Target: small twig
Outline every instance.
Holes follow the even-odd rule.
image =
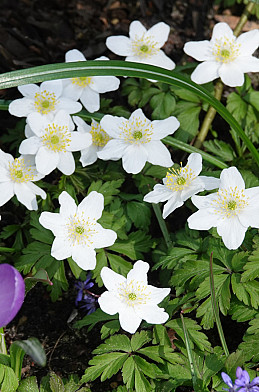
[[[57,340],[52,351],[51,352],[49,359],[49,369],[52,370],[50,364],[53,354],[59,343],[62,338],[66,333],[66,331],[62,333]]]

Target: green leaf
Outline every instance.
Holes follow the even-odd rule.
[[[140,331],[142,332],[137,332],[132,336],[131,341],[131,347],[133,352],[137,351],[140,348],[152,340],[149,333],[146,331]]]
[[[183,101],[177,102],[177,109],[175,113],[180,123],[180,128],[176,131],[176,135],[177,139],[184,141],[182,142],[187,142],[191,140],[196,134],[198,130],[199,126],[199,115],[202,108],[195,103]]]
[[[175,108],[175,104],[176,102],[174,96],[169,92],[160,92],[159,94],[153,95],[150,101],[150,105],[153,110],[152,115],[152,119],[161,120],[167,118],[172,115],[173,115]]]
[[[244,355],[242,351],[238,350],[235,352],[231,353],[228,357],[225,362],[225,366],[227,373],[228,374],[229,374],[232,379],[235,379],[236,375],[236,370],[239,365],[241,368],[244,363]]]
[[[66,291],[67,290],[69,285],[68,284],[65,273],[64,262],[62,261],[57,261],[58,264],[57,265],[58,267],[52,279],[53,285],[51,288],[51,294],[50,294],[52,301],[56,301],[60,296],[62,294],[62,290]]]
[[[0,353],[0,364],[2,364],[10,367],[11,365],[10,359],[9,355],[4,354]]]
[[[39,282],[48,284],[48,285],[52,286],[53,284],[50,280],[48,275],[46,271],[42,269],[40,269],[32,276],[28,276],[24,279],[26,290],[26,294]]]
[[[121,256],[107,252],[107,256],[110,264],[111,269],[115,272],[124,276],[126,276],[128,273],[132,268],[132,264],[123,259]]]
[[[144,374],[152,379],[156,379],[162,372],[155,364],[148,362],[144,359],[141,357],[137,355],[134,355],[134,361],[137,366]]]
[[[123,381],[127,388],[132,388],[134,387],[135,375],[135,365],[133,357],[131,356],[124,362],[122,370]]]
[[[2,364],[0,364],[0,387],[1,392],[14,392],[17,390],[18,386],[18,379],[15,374],[12,368],[9,367]]]
[[[50,381],[49,379],[50,387],[52,392],[65,392],[65,388],[62,379],[58,375],[53,372],[51,372],[50,375]]]
[[[23,379],[20,383],[17,392],[39,392],[39,390],[37,382],[37,378],[34,376]]]
[[[119,320],[113,320],[104,324],[101,329],[101,339],[105,339],[109,336],[112,335],[120,330],[120,325]]]
[[[88,190],[88,194],[93,191],[96,191],[104,195],[104,203],[105,205],[110,204],[113,200],[113,196],[117,195],[120,191],[119,189],[122,184],[125,181],[122,179],[118,179],[120,180],[107,181],[103,183],[103,181],[99,180],[91,183],[91,184]]]
[[[232,317],[233,320],[237,320],[239,322],[244,322],[250,320],[254,317],[255,317],[258,312],[253,308],[249,306],[244,305],[244,304],[236,299],[235,297],[231,299],[229,314],[233,316]]]
[[[18,344],[14,344],[17,342],[14,342],[10,347],[10,354],[11,368],[14,370],[15,374],[20,381],[21,377],[21,373],[24,355],[25,355],[25,350],[22,349]]]
[[[151,392],[152,390],[152,388],[150,384],[142,372],[135,363],[135,386],[136,392]]]
[[[126,207],[128,216],[134,224],[136,228],[141,229],[148,231],[150,223],[151,217],[151,211],[149,207],[146,203],[142,202],[133,201],[129,202],[128,202]]]
[[[131,343],[129,339],[126,335],[119,334],[119,335],[112,336],[108,339],[102,344],[97,347],[93,352],[95,354],[102,354],[114,351],[123,351],[128,353],[132,351],[131,347]]]
[[[231,162],[236,156],[236,155],[233,149],[230,145],[225,142],[220,140],[215,139],[213,140],[205,141],[203,144],[206,150],[214,154],[222,159],[227,162]]]
[[[95,279],[95,280],[99,287],[101,287],[103,286],[103,282],[100,273],[102,268],[108,265],[106,253],[104,250],[105,249],[102,249],[98,251],[96,255],[96,266],[94,270],[92,272],[92,278]]]
[[[26,354],[30,356],[33,360],[35,362],[40,366],[45,366],[46,364],[46,355],[44,350],[40,342],[37,338],[32,337],[26,340],[18,341],[13,342],[12,346],[16,345],[23,349]]]
[[[118,318],[117,314],[112,316],[105,313],[99,308],[95,311],[95,312],[85,316],[83,319],[75,323],[75,327],[80,329],[81,328],[85,326],[89,326],[90,324],[90,328],[87,330],[89,331],[99,322],[104,321],[113,320]]]
[[[73,274],[76,279],[80,279],[80,278],[83,274],[85,277],[85,271],[82,270],[78,265],[72,258],[73,257],[70,257],[67,259],[71,270]],[[84,278],[81,279],[84,280]]]
[[[202,351],[207,351],[211,352],[211,345],[206,335],[202,332],[199,331],[202,329],[200,326],[196,321],[186,317],[185,316],[184,320],[186,328],[188,332],[191,348],[192,349],[194,348],[194,344]],[[179,317],[178,319],[172,320],[166,323],[166,326],[172,328],[181,338],[184,342],[184,334],[182,325],[181,320]]]

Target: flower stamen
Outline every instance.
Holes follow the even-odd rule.
[[[26,166],[23,158],[17,158],[11,163],[9,163],[9,171],[12,181],[16,182],[17,183],[26,183],[30,181],[33,181],[34,177],[34,170],[30,167],[32,166]]]
[[[98,147],[104,147],[108,142],[111,139],[107,133],[102,129],[98,123],[94,124],[92,122],[90,133],[92,136],[92,144]]]
[[[145,286],[142,282],[134,281],[132,280],[131,282],[127,284],[126,282],[119,285],[118,290],[119,297],[123,300],[123,302],[132,307],[141,305],[146,304],[149,299],[150,299],[151,293],[148,289],[146,285]]]
[[[145,119],[141,120],[140,118],[136,118],[131,121],[128,120],[124,122],[121,123],[123,124],[119,127],[121,131],[121,132],[119,136],[122,140],[123,138],[125,142],[132,144],[143,144],[147,143],[151,141],[151,137],[153,134],[153,126],[149,121]]]
[[[52,123],[53,124],[48,124],[48,128],[45,128],[45,132],[41,138],[43,145],[53,152],[57,152],[66,151],[66,147],[70,145],[71,139],[70,133],[68,131],[68,127],[66,126],[60,126],[56,124]]]
[[[58,102],[55,93],[48,92],[47,90],[42,91],[44,92],[39,93],[35,93],[34,100],[34,104],[35,108],[39,113],[43,114],[47,114],[55,110],[56,106]]]
[[[244,189],[240,190],[236,187],[234,188],[230,187],[229,189],[220,189],[216,194],[216,198],[212,201],[212,205],[215,209],[215,213],[227,218],[230,218],[239,214],[248,204],[249,199],[244,193]]]
[[[189,165],[184,166],[186,167],[181,167],[178,169],[169,169],[169,170],[166,175],[165,185],[171,190],[174,191],[180,191],[184,189],[186,187],[190,185],[190,184],[196,176],[194,172],[190,169]]]
[[[140,38],[136,36],[132,42],[132,50],[135,56],[139,56],[143,58],[149,57],[155,55],[159,50],[158,46],[158,42],[156,42],[152,36],[150,37],[145,37],[144,39],[144,33]]]
[[[81,87],[85,87],[93,83],[92,78],[93,77],[76,77],[78,78],[73,78],[71,79],[72,83],[77,85]]]
[[[232,61],[236,59],[239,55],[240,44],[238,45],[235,40],[234,38],[230,39],[225,36],[224,37],[215,39],[215,43],[212,52],[217,62],[226,63],[232,62]]]
[[[74,216],[71,216],[66,226],[68,236],[68,240],[72,243],[72,245],[78,244],[76,245],[83,245],[92,246],[90,245],[94,243],[91,239],[93,235],[97,233],[96,228],[95,230],[96,222],[94,219],[90,219],[89,217],[85,219],[82,213],[81,215],[74,214]]]

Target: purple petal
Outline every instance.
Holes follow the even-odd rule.
[[[16,315],[20,309],[23,303],[25,294],[25,286],[24,281],[21,275],[15,268],[8,264],[1,264],[0,267],[0,327],[6,326]]]
[[[231,387],[233,387],[233,384],[231,379],[226,373],[222,372],[221,375],[222,378],[225,383],[226,384]]]
[[[250,385],[250,386],[254,386],[259,385],[259,377],[254,378],[251,382]]]
[[[237,367],[236,372],[236,376],[239,380],[241,378],[242,374],[243,371],[241,367]]]

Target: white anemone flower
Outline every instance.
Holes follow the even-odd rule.
[[[100,110],[100,94],[119,89],[120,80],[114,76],[93,76],[91,77],[77,77],[70,79],[63,79],[64,89],[64,95],[72,98],[75,100],[80,100],[85,108],[91,113]],[[68,62],[87,61],[84,55],[77,49],[74,49],[67,52],[65,56],[65,61]],[[103,56],[95,60],[109,60],[107,57]]]
[[[169,316],[164,310],[164,309],[157,306],[170,292],[170,288],[157,288],[151,285],[148,285],[147,278],[147,273],[150,267],[148,263],[139,260],[134,264],[133,269],[130,270],[126,278],[107,267],[103,267],[101,271],[101,277],[105,286],[108,291],[104,292],[98,300],[101,309],[107,314],[112,315],[119,313],[119,321],[122,329],[132,334],[136,332],[142,320],[142,319],[151,324],[161,324],[166,322]]]
[[[73,120],[77,126],[78,132],[90,134],[92,137],[92,144],[88,147],[81,150],[81,154],[80,161],[84,167],[93,163],[97,161],[97,152],[101,151],[106,144],[111,139],[107,133],[101,128],[99,123],[94,120],[91,121],[91,126],[87,124],[84,120],[77,116],[73,116]]]
[[[166,119],[151,121],[147,119],[141,109],[136,109],[131,115],[129,119],[109,115],[105,115],[101,120],[100,125],[111,138],[105,146],[97,154],[100,159],[107,160],[111,159],[116,160],[122,158],[122,163],[123,167],[126,172],[135,174],[140,172],[144,166],[146,162],[156,165],[167,167],[174,165],[169,152],[160,139],[174,133],[180,124],[178,120],[172,116]]]
[[[162,67],[171,70],[175,68],[175,63],[161,50],[160,50],[167,40],[170,32],[170,26],[162,22],[156,24],[148,30],[138,21],[134,21],[130,24],[129,31],[129,38],[125,36],[117,36],[107,37],[106,44],[109,50],[118,55],[122,56],[126,56],[125,60],[135,62],[148,64]]]
[[[93,270],[96,265],[96,254],[95,249],[110,246],[115,242],[117,235],[113,230],[105,229],[97,222],[100,218],[102,214],[104,206],[104,199],[103,195],[95,191],[92,192],[82,200],[82,202],[77,206],[73,198],[67,192],[63,191],[59,196],[60,212],[58,213],[43,212],[39,219],[42,226],[52,231],[55,237],[51,250],[51,255],[58,260],[63,260],[70,257],[84,270]]]
[[[64,98],[62,80],[45,81],[39,86],[35,84],[30,84],[22,86],[18,86],[18,89],[24,97],[11,102],[9,106],[9,112],[13,115],[19,117],[27,117],[31,113],[38,113],[42,116],[52,119],[58,110],[65,110],[69,114],[73,114],[78,112],[82,109],[82,105],[69,97],[65,97]]]
[[[185,53],[202,62],[197,67],[191,75],[191,79],[198,84],[206,83],[220,77],[224,84],[233,87],[242,86],[244,82],[244,73],[249,72],[259,72],[259,60],[252,55],[259,45],[259,28],[242,34],[237,39],[229,26],[225,23],[219,23],[214,26],[211,40],[200,41],[196,42],[189,42],[185,44],[184,49]]]
[[[204,230],[208,230],[215,226],[219,235],[228,249],[237,249],[243,242],[247,228],[250,226],[255,228],[259,228],[259,187],[245,189],[245,184],[243,179],[236,167],[231,167],[222,171],[220,178],[220,184],[218,192],[205,196],[192,196],[192,202],[199,210],[189,217],[187,221],[191,229]]]
[[[198,153],[192,153],[188,158],[186,166],[178,169],[169,169],[166,176],[163,180],[163,184],[156,184],[153,191],[149,192],[144,198],[144,201],[151,203],[155,203],[167,201],[163,210],[163,217],[164,219],[177,208],[183,205],[185,201],[195,194],[204,190],[209,190],[218,188],[220,182],[218,178],[203,176],[198,176],[202,169],[202,156]]]
[[[28,210],[37,210],[38,208],[36,197],[38,194],[42,199],[46,199],[46,193],[39,187],[32,182],[42,179],[44,176],[37,172],[33,157],[29,156],[22,156],[14,159],[11,155],[0,150],[0,206],[4,205],[7,202],[15,195],[20,203],[22,203]]]
[[[27,131],[28,138],[22,141],[19,149],[19,153],[35,155],[35,161],[37,170],[44,175],[51,173],[57,167],[64,175],[71,175],[75,169],[75,163],[72,151],[78,151],[91,145],[92,141],[91,135],[71,131],[71,118],[65,111],[61,110],[56,113],[52,121],[49,121],[38,113],[33,113],[29,115],[27,120],[30,128],[30,132]],[[32,131],[35,136],[30,136]]]

